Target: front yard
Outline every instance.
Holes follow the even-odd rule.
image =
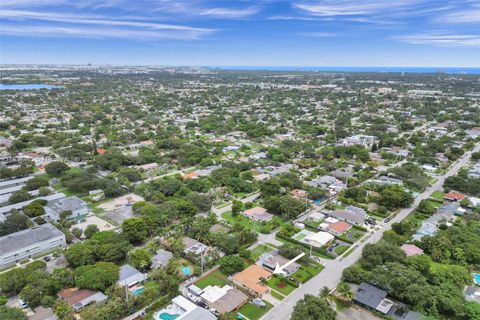
[[[267,281],[267,285],[271,288],[283,294],[283,295],[287,295],[291,293],[291,292],[297,288],[290,284],[289,284],[286,279],[281,278],[283,277],[277,277],[273,276]]]

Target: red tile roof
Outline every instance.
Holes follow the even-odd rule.
[[[445,195],[444,196],[445,199],[450,199],[461,200],[465,198],[465,195],[457,193],[449,193]]]

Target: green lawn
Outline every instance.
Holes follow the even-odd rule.
[[[325,267],[323,265],[316,263],[312,262],[308,265],[303,265],[302,268],[303,268],[308,272],[314,275],[316,275],[322,271]]]
[[[443,197],[444,193],[441,191],[436,191],[432,193],[430,197],[433,199],[441,201],[443,201]]]
[[[366,232],[355,228],[351,228],[349,231],[344,234],[343,235],[348,239],[350,239],[356,241],[366,234]],[[347,236],[350,235],[351,235],[351,237]]]
[[[294,273],[293,272],[292,277],[302,283],[303,283],[309,280],[313,275],[312,275],[305,270],[305,269],[301,267],[301,268]]]
[[[285,295],[289,295],[292,291],[296,289],[296,288],[288,283],[280,277],[278,277],[272,276],[267,282],[268,286],[281,293]]]
[[[202,289],[210,285],[213,286],[217,285],[218,286],[223,287],[223,286],[228,284],[229,283],[227,277],[219,271],[218,270],[211,273],[207,276],[198,280],[195,284],[198,287]]]
[[[253,221],[246,217],[240,214],[234,217],[231,212],[226,212],[222,214],[222,218],[228,222],[232,225],[236,223],[240,224],[246,228],[253,230],[255,225],[256,232],[264,233],[268,234],[277,226],[282,224],[284,222],[278,217],[274,216],[272,220],[266,223],[257,223],[254,225]]]
[[[272,248],[264,244],[263,244],[259,246],[258,246],[251,251],[251,258],[254,262],[255,261],[264,253],[269,252],[273,250]]]
[[[242,308],[239,309],[239,313],[251,320],[257,320],[261,318],[265,313],[273,307],[269,302],[265,301],[263,302],[267,305],[264,307],[258,307],[250,303],[245,304]]]
[[[348,245],[341,245],[337,246],[334,250],[336,254],[340,255],[344,253],[349,247]]]
[[[299,270],[297,270],[293,275],[292,273],[292,277],[299,281],[299,282],[304,283],[319,273],[324,269],[324,266],[320,264],[312,262],[310,265],[302,265]]]
[[[271,291],[271,295],[278,300],[280,300],[280,301],[284,299],[284,297],[278,293],[273,291]]]

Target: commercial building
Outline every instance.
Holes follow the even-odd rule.
[[[48,223],[36,227],[20,231],[15,233],[0,237],[0,268],[11,266],[21,261],[50,252],[58,248],[66,247],[66,241],[64,233]]]
[[[46,220],[52,220],[57,222],[60,220],[62,212],[68,212],[69,214],[67,217],[68,220],[77,220],[86,217],[89,211],[86,202],[82,200],[75,196],[64,198],[49,202],[44,208]]]

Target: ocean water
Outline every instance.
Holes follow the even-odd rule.
[[[50,85],[44,84],[0,84],[0,90],[31,90],[46,89],[63,88],[63,86]]]
[[[470,67],[340,67],[318,66],[306,66],[302,67],[286,66],[205,66],[208,68],[222,70],[246,70],[255,71],[253,70],[262,71],[301,71],[324,72],[361,72],[384,73],[435,73],[458,74],[480,74],[480,68]]]

